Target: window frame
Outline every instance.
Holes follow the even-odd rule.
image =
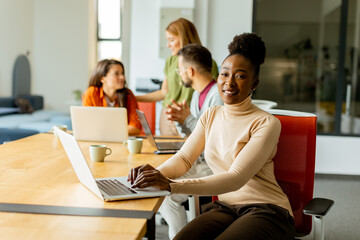
[[[99,43],[101,42],[105,43],[106,42],[119,42],[121,45],[122,41],[122,22],[123,18],[122,13],[122,5],[123,5],[121,0],[116,0],[119,1],[120,9],[119,14],[120,14],[119,18],[120,24],[120,30],[119,32],[120,34],[118,38],[104,38],[100,37],[99,17],[99,0],[96,0],[96,23],[97,31],[96,29],[97,39],[97,45],[96,43],[97,52],[96,50],[97,59],[100,60],[99,57]]]

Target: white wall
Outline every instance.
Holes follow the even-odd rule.
[[[317,136],[316,157],[315,173],[335,174],[354,175],[360,175],[360,138],[358,137],[327,136]]]
[[[131,10],[131,27],[130,66],[130,71],[127,75],[129,86],[131,89],[135,90],[135,82],[136,78],[163,78],[163,68],[165,64],[164,60],[159,58],[158,55],[159,44],[158,35],[160,21],[159,16],[160,11],[157,0],[133,0]]]
[[[227,0],[226,4],[221,0],[214,0],[210,1],[196,0],[194,22],[203,43],[212,53],[219,66],[227,53],[227,46],[235,35],[251,31],[252,23],[252,0]],[[127,75],[130,88],[135,89],[135,82],[137,78],[157,78],[164,79],[163,71],[165,60],[158,57],[159,39],[159,30],[165,35],[165,29],[159,29],[159,22],[160,4],[159,0],[133,0],[131,8],[132,15],[131,20],[130,73]],[[232,16],[231,18],[224,16]]]
[[[93,56],[89,49],[92,42],[89,36],[90,13],[91,1],[85,0],[78,0],[74,1],[70,0],[34,0],[34,64],[33,68],[35,76],[33,80],[33,93],[43,95],[45,100],[46,108],[67,112],[69,107],[69,101],[74,99],[72,92],[76,89],[86,90],[88,82],[90,69],[89,64],[89,56]]]
[[[252,32],[253,0],[225,0],[227,1],[219,0],[214,0],[210,1],[209,8],[208,36],[208,47],[211,51],[214,59],[215,59],[219,66],[228,54],[228,44],[232,41],[234,36],[240,34],[244,32]]]
[[[12,96],[12,73],[15,60],[18,55],[30,52],[29,57],[32,75],[32,94],[44,95],[45,108],[68,112],[68,102],[74,99],[72,91],[76,89],[86,90],[90,71],[94,67],[95,55],[95,33],[93,7],[93,1],[85,0],[0,0],[0,30],[1,34],[0,43],[0,96]]]
[[[8,97],[12,95],[12,72],[15,61],[18,55],[25,54],[28,50],[30,53],[29,58],[31,67],[33,63],[33,0],[0,0],[0,31],[1,35],[0,40],[0,97]]]

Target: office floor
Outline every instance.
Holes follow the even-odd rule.
[[[360,239],[359,223],[360,221],[360,176],[349,176],[327,175],[315,175],[314,197],[319,197],[328,198],[334,200],[335,202],[334,206],[328,214],[325,220],[325,240],[338,240],[342,239],[351,240],[356,240]],[[161,240],[169,240],[167,233],[168,230],[167,225],[156,225],[156,239]],[[307,240],[313,239],[311,235],[302,239]]]

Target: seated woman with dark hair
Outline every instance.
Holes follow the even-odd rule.
[[[136,135],[140,133],[141,129],[141,124],[136,112],[138,105],[135,97],[131,90],[126,87],[125,73],[123,64],[119,61],[112,59],[106,59],[99,62],[93,72],[90,79],[89,86],[83,97],[83,105],[86,106],[120,107],[124,107],[127,109],[128,123],[128,129],[129,135]]]
[[[174,239],[275,239],[292,239],[294,231],[294,223],[290,203],[275,179],[273,159],[275,155],[281,128],[281,124],[277,118],[253,105],[251,101],[251,95],[259,83],[259,76],[260,66],[265,60],[265,43],[255,34],[245,33],[234,37],[229,46],[229,54],[222,63],[217,83],[220,96],[224,102],[224,106],[215,106],[208,109],[200,118],[194,130],[180,151],[156,169],[149,165],[138,166],[130,171],[129,178],[133,187],[140,188],[151,186],[177,193],[200,195],[218,195],[219,200],[211,203],[204,208],[205,212],[193,220],[178,233]],[[214,175],[193,179],[175,179],[185,174],[196,160],[203,150],[206,160]]]

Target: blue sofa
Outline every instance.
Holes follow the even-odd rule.
[[[20,113],[20,109],[15,105],[15,98],[12,97],[0,98],[0,145],[5,141],[12,141],[38,133],[43,132],[49,132],[54,125],[67,125],[68,129],[72,131],[71,123],[71,119],[69,115],[49,110],[44,110],[44,101],[42,96],[30,95],[25,95],[20,97],[27,99],[30,103],[34,110],[34,113]]]

